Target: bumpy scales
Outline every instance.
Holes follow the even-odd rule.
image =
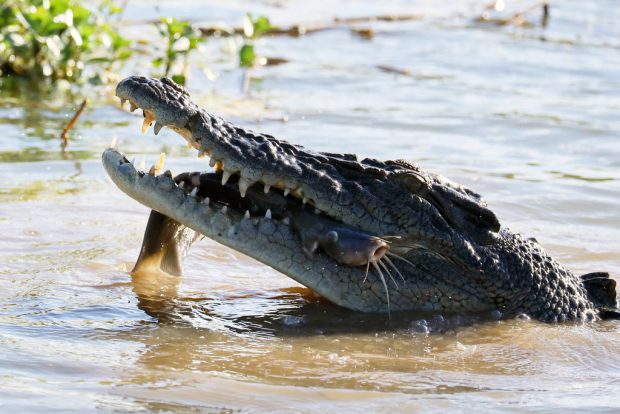
[[[208,156],[213,172],[187,172],[174,177],[168,172],[157,175],[155,167],[148,173],[136,170],[114,147],[103,152],[103,163],[109,175],[122,191],[153,210],[137,267],[151,264],[173,274],[181,274],[182,255],[200,233],[273,267],[335,303],[351,309],[366,312],[421,311],[450,313],[499,311],[504,315],[526,314],[543,321],[585,320],[618,315],[614,280],[605,273],[592,273],[578,278],[551,258],[536,241],[500,228],[498,219],[477,193],[439,176],[425,171],[405,161],[360,160],[353,154],[316,153],[265,134],[255,133],[233,125],[204,111],[192,102],[188,91],[166,78],[129,77],[118,84],[117,95],[123,103],[128,100],[131,108],[144,110],[144,132],[152,123],[156,134],[165,126],[177,132],[203,157]]]

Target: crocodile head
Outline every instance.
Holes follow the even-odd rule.
[[[258,260],[303,284],[338,305],[365,312],[412,310],[439,312],[481,312],[528,313],[545,320],[592,318],[596,305],[582,282],[547,256],[537,243],[500,229],[499,221],[478,194],[437,175],[427,172],[405,161],[360,160],[353,154],[316,153],[265,134],[255,133],[233,125],[208,113],[193,103],[187,90],[166,78],[130,77],[119,83],[115,92],[122,102],[129,101],[132,111],[140,107],[144,114],[143,132],[153,124],[155,135],[165,126],[180,134],[200,157],[210,157],[211,172],[186,172],[173,177],[170,173],[158,174],[157,167],[148,172],[139,171],[113,147],[103,153],[104,166],[116,185],[133,198],[154,210],[160,219],[167,221],[174,231],[159,233],[157,237],[173,239],[191,229]]]

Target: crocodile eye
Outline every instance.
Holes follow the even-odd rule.
[[[338,240],[338,234],[337,232],[332,230],[333,231],[329,231],[326,235],[326,241],[332,243],[336,243]]]
[[[431,185],[429,181],[425,176],[420,173],[413,171],[400,171],[390,175],[389,177],[392,181],[396,183],[402,188],[408,191],[413,194],[417,194],[422,195],[426,194],[431,189]]]

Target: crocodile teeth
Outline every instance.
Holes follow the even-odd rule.
[[[112,139],[110,146],[110,148],[115,149],[117,148],[117,142],[118,144],[117,138],[115,135]]]
[[[142,125],[141,130],[142,134],[145,134],[150,126],[150,122],[145,118]]]
[[[322,212],[317,208],[315,208],[314,211],[315,214],[319,214]]]
[[[246,194],[248,188],[250,187],[251,183],[247,178],[245,178],[241,177],[239,180],[239,189],[241,197],[244,198]]]
[[[222,186],[226,184],[232,174],[231,172],[224,170],[222,175],[222,179],[221,184]]]
[[[131,163],[131,164],[135,166],[135,157],[130,161]]]
[[[130,101],[130,112],[134,112],[134,111],[139,108],[138,107],[135,103]]]
[[[178,185],[179,188],[183,189],[185,184],[184,180],[183,182],[182,180]]]
[[[307,203],[309,199],[307,197],[303,197],[302,200],[302,204],[306,204]]]
[[[266,213],[265,211],[265,219],[272,219],[272,213],[270,209],[267,209]]]
[[[125,102],[129,101],[126,99],[122,99],[121,97],[120,102],[121,107],[123,107],[125,103]]]
[[[198,187],[194,187],[192,191],[191,191],[189,195],[192,197],[196,197],[198,191]]]
[[[282,218],[282,223],[286,225],[290,225],[290,219],[287,215],[283,220]]]
[[[284,194],[285,198],[290,192],[290,189],[289,188],[285,188],[284,190]]]
[[[244,216],[245,219],[249,219],[250,218],[250,214],[249,210],[246,210]]]
[[[203,201],[204,204],[208,206],[210,203],[210,198],[208,197],[206,197]]]
[[[144,117],[143,126],[142,124],[141,131],[144,135],[148,130],[152,123],[155,119],[153,115],[149,112],[145,111],[143,113]]]
[[[165,152],[161,152],[163,153],[160,153],[159,158],[157,162],[154,166],[154,169],[156,174],[160,174],[163,170],[165,162]]]
[[[154,133],[156,136],[160,132],[164,125],[157,122],[155,122],[154,129]]]
[[[228,208],[225,204],[221,209],[222,214],[226,214],[228,209]]]
[[[264,184],[264,192],[266,195],[269,191],[271,187],[269,184]]]
[[[142,159],[139,165],[139,170],[144,171],[146,168],[146,163],[145,159]]]

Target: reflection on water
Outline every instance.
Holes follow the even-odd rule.
[[[391,315],[363,315],[335,307],[289,279],[209,240],[200,241],[189,251],[184,278],[151,273],[129,275],[137,256],[149,211],[119,192],[106,177],[97,158],[115,135],[123,151],[152,163],[163,149],[169,154],[168,165],[176,172],[205,168],[172,132],[164,130],[157,138],[138,136],[140,119],[107,104],[107,93],[95,99],[73,131],[66,158],[60,154],[58,136],[85,91],[71,85],[51,85],[43,92],[4,83],[0,102],[0,412],[61,411],[117,411],[228,412],[253,410],[275,412],[328,412],[463,411],[463,406],[492,411],[607,411],[620,409],[616,395],[620,390],[620,322],[606,321],[589,324],[544,325],[527,320],[495,320],[492,315]],[[241,77],[234,60],[208,61],[221,77],[213,84],[194,72],[189,85],[197,101],[231,120],[319,150],[341,152],[354,150],[364,156],[408,159],[482,192],[505,226],[538,239],[550,252],[578,274],[607,270],[617,279],[620,269],[619,249],[620,149],[618,145],[620,97],[618,31],[612,1],[553,3],[547,29],[474,25],[469,17],[482,11],[484,4],[421,2],[358,2],[356,10],[347,2],[330,2],[329,17],[397,13],[421,14],[422,20],[368,23],[375,33],[366,39],[340,28],[298,38],[275,37],[257,45],[290,63],[254,70],[248,96],[240,92]],[[203,7],[198,15],[189,1],[161,5],[158,12],[148,2],[131,2],[127,16],[157,17],[156,13],[237,23],[246,10],[267,14],[283,26],[302,21],[326,21],[325,3],[246,3],[237,0]],[[204,56],[222,56],[216,40],[207,43]],[[506,14],[527,2],[506,2]],[[126,28],[141,37],[140,27]]]

